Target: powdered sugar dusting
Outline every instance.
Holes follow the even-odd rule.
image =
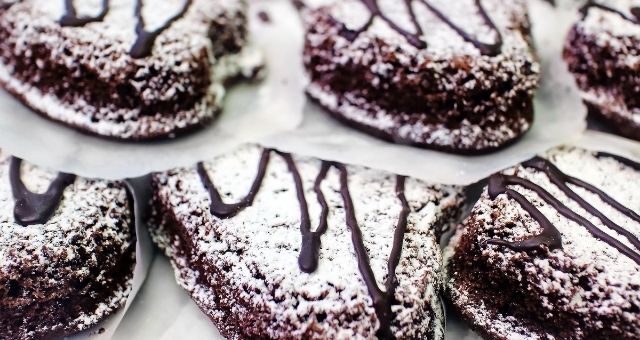
[[[157,203],[169,209],[189,237],[187,241],[170,237],[166,222],[159,225],[152,233],[174,259],[180,281],[206,313],[230,336],[248,335],[217,316],[224,314],[251,320],[264,336],[276,337],[287,336],[298,338],[313,335],[334,338],[373,338],[378,324],[376,314],[358,268],[349,230],[346,225],[337,170],[331,170],[322,188],[330,208],[327,233],[323,236],[318,270],[311,274],[301,273],[297,262],[300,246],[300,212],[291,175],[280,157],[273,154],[261,189],[252,205],[233,218],[222,220],[212,216],[208,209],[210,199],[194,169],[182,169],[156,175]],[[406,182],[406,195],[412,210],[403,250],[403,256],[397,271],[399,285],[396,295],[401,304],[391,307],[396,315],[392,329],[397,336],[405,338],[428,336],[442,320],[433,320],[441,306],[430,306],[437,298],[440,285],[439,273],[441,264],[434,228],[443,226],[451,221],[462,202],[459,189],[430,185],[411,179]],[[365,168],[349,166],[349,186],[373,269],[379,286],[383,286],[394,230],[401,207],[395,194],[395,176]],[[254,178],[261,149],[255,146],[245,146],[230,154],[205,163],[205,167],[226,202],[235,202],[246,194]],[[313,229],[317,226],[320,208],[313,192],[313,182],[320,169],[320,161],[302,157],[294,157],[303,179]],[[198,269],[207,268],[206,272],[192,272],[195,259],[203,262]],[[180,242],[192,243],[188,254],[176,255],[185,245]],[[218,295],[202,281],[215,285]],[[343,318],[350,314],[350,322]]]

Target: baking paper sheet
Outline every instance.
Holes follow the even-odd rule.
[[[37,164],[83,176],[116,179],[141,176],[150,172],[188,165],[226,151],[243,142],[294,128],[300,124],[305,99],[299,75],[303,73],[301,57],[302,33],[295,31],[298,17],[292,5],[286,0],[250,2],[250,34],[251,44],[264,52],[267,65],[267,74],[263,81],[252,84],[241,84],[230,89],[222,116],[209,127],[195,134],[169,142],[141,143],[114,142],[82,134],[34,114],[4,92],[0,90],[0,145],[8,152]],[[257,13],[263,10],[276,14],[270,23],[257,19]]]
[[[566,33],[577,18],[577,4],[571,3],[555,9],[545,1],[529,0],[534,37],[542,67],[542,84],[535,98],[535,121],[530,131],[515,144],[501,151],[483,156],[460,156],[389,143],[356,131],[339,123],[330,117],[316,104],[306,103],[303,125],[294,132],[263,139],[264,144],[280,149],[340,162],[362,165],[420,178],[432,182],[466,185],[477,181],[497,171],[529,158],[533,155],[556,145],[575,140],[586,128],[585,120],[586,110],[582,104],[573,80],[561,58],[561,53]]]

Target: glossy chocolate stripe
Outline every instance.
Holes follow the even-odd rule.
[[[197,164],[197,170],[202,183],[209,193],[209,196],[211,201],[210,208],[211,214],[220,218],[229,218],[234,216],[244,209],[252,205],[255,198],[260,189],[263,180],[266,172],[266,169],[270,159],[271,150],[263,149],[256,176],[249,191],[246,196],[242,198],[239,202],[231,204],[227,204],[223,202],[221,196],[212,180],[209,176],[202,162]]]
[[[452,29],[466,41],[474,45],[482,54],[492,56],[498,55],[501,51],[503,42],[501,33],[484,8],[480,0],[474,0],[474,3],[486,25],[490,27],[496,34],[496,41],[493,43],[485,43],[480,41],[458,25],[433,4],[427,0],[405,0],[404,4],[409,14],[414,31],[415,32],[411,32],[402,28],[387,16],[382,10],[378,4],[378,0],[360,0],[366,7],[370,13],[367,23],[357,30],[350,30],[345,27],[341,30],[340,34],[348,40],[353,41],[370,27],[376,17],[384,21],[394,30],[401,35],[411,44],[417,48],[423,49],[427,47],[427,43],[423,40],[424,32],[417,19],[413,6],[415,1],[423,4],[442,21]]]
[[[94,22],[102,22],[108,13],[109,9],[109,0],[103,0],[101,12],[95,17],[79,17],[77,14],[76,9],[74,4],[74,0],[65,0],[65,14],[60,18],[59,22],[61,26],[77,27],[86,25],[86,24]]]
[[[321,169],[316,179],[314,185],[314,189],[318,202],[321,206],[321,214],[318,227],[313,233],[310,229],[310,223],[302,223],[301,226],[302,241],[300,253],[298,260],[299,266],[302,271],[308,273],[312,273],[317,269],[319,258],[321,243],[321,236],[328,230],[328,223],[327,219],[329,208],[321,188],[321,184],[326,178],[329,170],[331,166],[329,162],[322,161]],[[298,191],[298,195],[304,197],[304,191],[301,187]]]
[[[550,249],[561,248],[561,235],[555,226],[530,202],[522,195],[507,187],[511,185],[517,185],[534,192],[561,214],[567,218],[583,226],[596,238],[608,244],[640,265],[640,253],[634,250],[602,230],[585,218],[572,210],[543,188],[528,180],[515,176],[496,174],[491,177],[489,183],[489,195],[493,200],[500,194],[505,193],[516,200],[542,227],[543,231],[540,235],[521,241],[513,242],[497,239],[489,239],[486,243],[506,246],[517,251],[529,250],[546,244]],[[616,224],[574,192],[567,184],[571,184],[592,192],[597,195],[605,202],[632,219],[638,221],[638,215],[626,208],[594,186],[585,182],[562,173],[559,169],[549,162],[536,156],[531,160],[523,163],[523,167],[532,168],[545,173],[552,183],[583,208],[592,215],[600,219],[604,225],[624,236],[637,248],[640,244],[640,240],[634,235]]]
[[[26,188],[21,178],[21,168],[22,160],[12,156],[10,163],[9,174],[12,191],[15,200],[14,215],[16,222],[24,226],[46,223],[55,212],[63,197],[64,190],[75,181],[76,176],[70,174],[60,173],[52,182],[44,194],[35,193]]]
[[[601,159],[604,158],[611,158],[622,164],[635,170],[636,171],[640,172],[640,163],[631,160],[620,156],[604,152],[598,152],[597,154],[596,152],[596,157]]]
[[[143,9],[143,0],[136,0],[135,12],[135,17],[137,21],[135,30],[137,35],[136,39],[129,53],[135,59],[147,57],[151,55],[155,41],[160,34],[166,30],[176,21],[186,14],[193,2],[193,0],[185,0],[183,7],[179,12],[154,31],[146,31],[145,23],[142,11]]]
[[[640,250],[640,240],[632,233],[615,223],[568,187],[567,183],[580,187],[599,196],[602,201],[611,206],[629,218],[640,223],[640,216],[628,208],[624,206],[598,188],[577,178],[567,175],[562,172],[554,165],[548,161],[540,157],[536,157],[522,164],[526,167],[532,168],[545,173],[552,182],[571,199],[578,203],[584,209],[592,215],[600,219],[603,224],[620,234],[626,237],[633,246]]]
[[[591,8],[595,8],[617,14],[624,19],[628,21],[636,24],[640,24],[640,7],[633,7],[629,9],[629,14],[626,13],[619,9],[597,2],[593,0],[591,0],[581,8],[580,11],[585,18]]]

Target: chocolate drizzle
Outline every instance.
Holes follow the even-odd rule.
[[[604,158],[611,158],[622,164],[635,170],[636,171],[640,172],[640,163],[631,160],[620,156],[604,152],[598,152],[597,154],[596,152],[596,157],[601,159]]]
[[[74,4],[74,0],[65,0],[65,14],[60,18],[59,22],[61,26],[74,27],[78,27],[83,26],[89,23],[96,22],[102,22],[108,13],[109,9],[109,0],[102,0],[102,7],[101,11],[97,16],[93,17],[79,17],[77,14],[76,9]]]
[[[136,39],[128,54],[133,58],[138,59],[147,57],[151,55],[156,39],[176,21],[185,15],[194,0],[184,0],[184,4],[180,11],[154,31],[147,31],[145,27],[145,21],[142,13],[144,5],[142,0],[136,0],[134,13],[136,20],[136,25],[135,29],[136,35]],[[101,12],[96,17],[79,17],[74,6],[74,0],[65,0],[65,13],[59,21],[61,26],[76,27],[80,27],[93,22],[102,22],[109,12],[110,0],[103,0]],[[0,3],[0,9],[8,8],[14,3]]]
[[[628,14],[619,9],[603,4],[597,2],[593,0],[589,0],[580,10],[583,17],[587,17],[586,16],[591,8],[596,8],[617,14],[624,19],[628,21],[636,24],[640,24],[640,7],[631,7]]]
[[[171,26],[176,21],[186,14],[191,5],[194,0],[185,0],[184,4],[181,10],[157,29],[153,31],[146,31],[145,24],[142,11],[143,7],[143,0],[136,0],[135,15],[137,21],[135,30],[137,35],[136,39],[129,53],[135,59],[147,57],[151,54],[155,41],[160,34]]]
[[[19,1],[4,1],[0,0],[0,10],[6,10],[10,8],[12,6],[18,2]]]
[[[265,175],[267,166],[270,160],[271,150],[266,149],[263,150],[259,164],[258,172],[250,189],[247,195],[237,203],[231,204],[227,204],[223,202],[220,195],[213,182],[208,175],[203,163],[198,163],[197,168],[198,173],[203,184],[208,191],[211,201],[210,210],[213,215],[222,218],[228,218],[233,217],[246,208],[251,206],[260,188]]]
[[[507,187],[511,185],[518,185],[534,192],[565,217],[583,226],[596,238],[608,244],[640,265],[640,254],[599,228],[587,219],[572,210],[543,188],[528,180],[515,176],[496,174],[489,179],[489,195],[493,200],[499,195],[505,193],[519,203],[541,226],[543,230],[541,234],[524,240],[511,242],[499,239],[490,239],[487,243],[505,246],[515,251],[524,251],[538,248],[544,244],[550,249],[562,248],[561,235],[557,228],[530,202],[521,194]],[[573,191],[569,185],[579,187],[596,195],[604,202],[634,221],[640,223],[640,216],[630,209],[625,207],[614,199],[596,187],[577,178],[568,175],[562,172],[550,162],[540,157],[536,157],[523,163],[523,167],[536,170],[545,174],[553,184],[559,188],[567,197],[574,201],[590,214],[596,217],[606,226],[626,238],[636,249],[640,249],[640,240],[633,234],[617,224]],[[615,159],[622,159],[616,155]],[[612,157],[608,153],[606,157]]]
[[[415,1],[424,5],[435,15],[452,29],[466,41],[474,45],[483,55],[494,56],[500,54],[503,42],[501,33],[484,8],[480,0],[474,0],[474,3],[478,10],[486,25],[490,27],[496,34],[496,41],[493,43],[485,43],[480,41],[467,32],[460,26],[454,23],[451,19],[435,6],[427,0],[404,0],[404,4],[409,13],[414,32],[407,31],[401,27],[387,16],[382,10],[378,4],[378,0],[359,0],[366,6],[370,13],[370,17],[363,27],[356,30],[347,29],[345,25],[339,34],[352,42],[373,24],[374,19],[377,17],[384,21],[394,30],[401,35],[412,45],[417,48],[422,49],[427,48],[427,43],[423,40],[424,32],[417,19],[413,6]]]
[[[15,200],[14,215],[16,222],[24,226],[46,223],[53,214],[61,202],[64,190],[75,181],[75,176],[70,174],[60,173],[53,181],[45,193],[41,194],[34,193],[27,189],[21,178],[21,168],[22,160],[12,156],[9,170],[9,174],[12,191]]]
[[[355,209],[348,185],[348,171],[345,165],[335,162],[323,161],[319,172],[314,183],[314,190],[321,208],[321,213],[319,225],[316,231],[311,231],[311,223],[302,178],[293,158],[290,154],[268,149],[264,149],[262,153],[255,179],[247,195],[236,204],[227,204],[223,203],[219,194],[202,163],[197,164],[198,173],[203,184],[210,194],[211,202],[210,210],[213,215],[222,218],[232,217],[252,204],[263,182],[270,159],[270,153],[275,152],[283,158],[289,171],[292,175],[301,212],[300,228],[302,239],[300,254],[298,260],[301,271],[308,273],[312,273],[317,269],[321,244],[321,236],[327,231],[328,225],[327,219],[329,208],[321,188],[323,181],[327,178],[328,172],[332,167],[338,170],[340,179],[340,193],[343,200],[347,227],[349,228],[358,263],[358,267],[372,300],[380,326],[376,336],[385,339],[394,339],[391,329],[391,324],[394,317],[391,308],[396,301],[394,297],[398,285],[396,270],[400,261],[410,208],[405,195],[405,176],[396,176],[396,195],[402,207],[395,230],[392,248],[388,263],[384,291],[377,284],[363,240],[362,233],[356,218]]]

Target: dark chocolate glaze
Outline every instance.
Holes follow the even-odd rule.
[[[166,30],[176,21],[185,15],[194,0],[185,0],[184,4],[180,11],[173,16],[160,27],[153,31],[147,31],[145,27],[145,23],[142,11],[144,6],[143,0],[136,0],[134,13],[136,21],[135,31],[137,36],[135,41],[129,52],[130,56],[136,59],[144,58],[151,55],[155,41],[159,35]],[[92,22],[98,22],[103,21],[109,11],[109,0],[102,0],[102,11],[96,17],[78,17],[74,4],[74,0],[65,0],[65,13],[59,22],[61,26],[80,27]]]
[[[635,170],[640,172],[640,163],[634,161],[620,156],[604,152],[599,152],[595,154],[597,158],[611,158],[626,166],[627,166]]]
[[[143,5],[143,0],[136,0],[135,15],[137,21],[135,30],[137,35],[136,39],[129,53],[134,58],[144,58],[151,55],[155,41],[160,34],[171,26],[176,21],[185,15],[193,2],[193,0],[185,0],[183,7],[179,12],[154,31],[146,31],[144,18],[142,13]]]
[[[343,26],[340,35],[353,42],[359,35],[367,30],[372,25],[375,18],[377,17],[384,21],[394,30],[400,34],[411,44],[417,48],[423,49],[427,47],[427,43],[422,39],[424,32],[417,19],[413,6],[415,1],[424,4],[430,11],[451,28],[466,41],[472,44],[484,55],[494,56],[500,54],[503,43],[501,33],[484,8],[480,0],[474,0],[475,5],[478,9],[479,14],[485,22],[496,34],[496,41],[493,43],[485,43],[480,41],[467,32],[460,26],[456,24],[446,15],[435,6],[427,0],[404,0],[404,4],[410,16],[414,32],[406,30],[398,25],[385,14],[380,7],[377,0],[360,0],[367,8],[371,14],[366,24],[358,30],[350,30]]]
[[[640,24],[640,7],[633,7],[629,9],[629,13],[626,13],[620,9],[616,8],[603,4],[597,2],[593,0],[589,0],[580,10],[584,18],[588,13],[591,8],[597,8],[602,10],[611,12],[617,14],[624,19],[628,21],[636,24]]]
[[[263,181],[270,159],[271,152],[275,152],[283,158],[293,178],[301,213],[301,223],[300,228],[302,239],[300,254],[298,260],[301,271],[311,273],[317,269],[321,244],[321,237],[326,231],[328,227],[327,219],[329,208],[321,188],[323,181],[327,178],[328,172],[332,167],[339,171],[341,188],[340,193],[343,199],[347,225],[351,233],[352,241],[356,254],[359,269],[373,302],[380,325],[377,336],[383,339],[393,339],[391,324],[394,317],[391,307],[396,301],[394,297],[398,285],[396,271],[400,261],[410,208],[405,195],[405,177],[397,175],[395,192],[402,207],[396,227],[391,253],[388,262],[388,269],[384,292],[377,284],[363,240],[362,234],[357,221],[355,210],[348,185],[348,172],[346,166],[340,163],[323,161],[319,172],[314,183],[314,191],[321,206],[321,213],[319,225],[315,231],[311,231],[311,225],[308,206],[301,176],[293,158],[290,154],[268,149],[264,149],[262,153],[255,179],[248,194],[236,204],[226,204],[222,202],[220,195],[207,173],[202,162],[198,164],[198,173],[204,186],[208,191],[212,202],[210,209],[212,214],[220,218],[227,218],[232,217],[253,203]]]
[[[316,178],[314,185],[314,191],[321,206],[321,215],[319,220],[319,224],[315,232],[310,230],[310,224],[308,210],[302,210],[303,206],[301,205],[302,216],[306,216],[307,220],[303,219],[300,226],[302,237],[302,241],[300,253],[298,261],[300,269],[306,273],[312,273],[317,269],[321,244],[321,237],[326,231],[328,227],[327,219],[329,208],[321,189],[321,183],[325,180],[331,165],[323,160],[320,172]],[[296,179],[296,183],[299,203],[304,202],[304,209],[308,209],[304,196],[304,192],[301,181],[298,174]],[[289,168],[292,172],[297,172],[295,165],[292,160],[288,162]]]
[[[63,196],[64,190],[75,181],[75,176],[70,174],[60,173],[53,181],[44,194],[32,193],[23,183],[21,177],[21,168],[22,160],[12,156],[10,165],[9,174],[12,191],[15,200],[14,213],[14,217],[17,223],[24,226],[46,223],[55,212],[61,201]]]
[[[76,27],[84,26],[89,23],[96,22],[102,22],[108,13],[109,9],[109,0],[103,0],[101,12],[95,17],[79,17],[77,14],[76,9],[74,4],[74,0],[65,0],[65,14],[60,18],[59,22],[61,26]]]
[[[228,218],[233,217],[246,208],[251,206],[260,188],[265,175],[267,166],[270,160],[270,155],[272,150],[264,149],[259,162],[258,172],[250,189],[246,196],[237,203],[229,204],[224,203],[217,189],[208,174],[202,162],[197,164],[197,170],[200,178],[203,184],[208,191],[211,201],[210,210],[212,215],[222,218]]]
[[[4,10],[8,9],[12,6],[18,2],[18,1],[11,2],[9,1],[2,1],[0,0],[0,10]]]
[[[518,185],[534,192],[565,217],[583,226],[596,238],[608,244],[640,265],[640,253],[634,250],[602,230],[585,218],[566,206],[545,189],[530,181],[516,176],[498,174],[491,177],[489,183],[489,195],[493,200],[500,194],[505,193],[516,200],[541,226],[543,230],[541,234],[521,241],[511,242],[492,238],[488,243],[502,245],[517,251],[531,250],[545,245],[551,249],[562,248],[561,235],[555,226],[530,202],[524,196],[509,188],[508,185]],[[574,201],[590,214],[598,218],[606,226],[626,238],[636,249],[640,249],[640,240],[633,234],[617,224],[573,191],[569,185],[579,187],[596,195],[604,202],[636,222],[640,223],[640,216],[630,209],[624,206],[598,188],[577,178],[567,175],[550,162],[540,157],[536,157],[523,163],[523,167],[537,170],[544,173],[554,185],[558,187],[567,197]]]

